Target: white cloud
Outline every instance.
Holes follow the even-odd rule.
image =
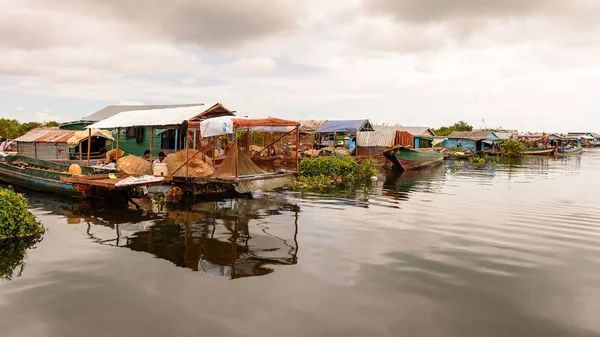
[[[60,116],[53,114],[52,113],[52,109],[48,108],[45,108],[35,112],[36,120],[36,121],[40,122],[44,122],[53,121],[62,122],[66,120]]]
[[[26,109],[24,107],[20,106],[16,107],[12,110],[15,112],[22,112]]]
[[[254,57],[250,58],[243,58],[239,59],[232,63],[232,67],[234,71],[238,74],[247,75],[264,74],[273,72],[276,67],[276,62],[272,59],[268,57]]]

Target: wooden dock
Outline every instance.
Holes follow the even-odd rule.
[[[104,174],[81,176],[61,177],[61,182],[74,185],[105,188],[109,190],[124,190],[140,186],[149,186],[160,185],[171,181],[171,177],[162,177],[162,180],[152,181],[142,181],[125,185],[121,185],[117,186],[118,183],[132,176],[122,173],[118,173],[115,178],[110,178],[108,174]]]

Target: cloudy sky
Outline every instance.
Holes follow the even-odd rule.
[[[146,104],[206,103],[220,102],[244,115],[255,116],[271,115],[291,119],[344,119],[367,118],[377,122],[438,126],[465,119],[476,127],[487,126],[546,131],[600,130],[600,26],[596,23],[600,14],[600,0],[260,0],[219,1],[199,0],[0,0],[0,116],[28,120],[73,120],[90,114],[106,105],[142,102]]]

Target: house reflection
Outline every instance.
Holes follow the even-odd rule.
[[[274,271],[273,266],[297,264],[297,242],[299,207],[281,198],[255,198],[232,199],[224,201],[199,203],[185,209],[150,210],[133,208],[121,210],[107,209],[99,211],[95,208],[81,208],[73,211],[71,216],[80,218],[88,224],[88,235],[97,243],[128,248],[135,251],[146,252],[173,263],[177,266],[209,274],[224,276],[233,279],[245,277],[267,275]]]

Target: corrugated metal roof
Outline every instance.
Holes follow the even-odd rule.
[[[407,132],[414,136],[423,136],[430,131],[433,135],[434,134],[432,129],[428,127],[424,126],[404,126],[394,125],[396,126],[388,125],[375,125],[374,128],[377,131],[393,131],[391,130],[403,131]]]
[[[495,133],[490,131],[454,131],[447,137],[450,139],[469,139],[478,141],[487,138],[490,134],[494,134],[495,136]]]
[[[166,105],[111,105],[104,108],[82,119],[84,121],[88,121],[97,122],[113,116],[122,112],[129,111],[146,110],[165,109],[169,108],[192,107],[203,106],[203,103],[199,103],[195,104],[188,104]]]
[[[88,126],[86,127],[88,128],[111,129],[119,127],[146,126],[171,126],[178,125],[195,117],[207,110],[202,106],[191,106],[189,107],[184,107],[160,109],[146,110],[125,111]]]
[[[396,130],[387,130],[383,131],[361,132],[357,132],[357,146],[364,147],[368,147],[381,146],[390,147],[394,145],[395,138],[396,134]]]
[[[310,120],[306,121],[298,121],[302,124],[300,129],[303,131],[315,131],[326,122],[328,121],[326,120]]]
[[[53,131],[58,130],[57,128],[37,128],[31,130],[24,135],[23,135],[19,137],[14,140],[16,142],[33,142],[37,139],[44,136],[49,133]]]
[[[60,130],[54,130],[39,138],[34,141],[37,143],[45,142],[52,143],[66,143],[68,139],[70,139],[75,133],[75,131],[69,130],[62,130],[58,129]]]
[[[369,120],[364,119],[362,120],[330,120],[324,123],[315,131],[319,133],[328,132],[355,132],[360,130]]]

